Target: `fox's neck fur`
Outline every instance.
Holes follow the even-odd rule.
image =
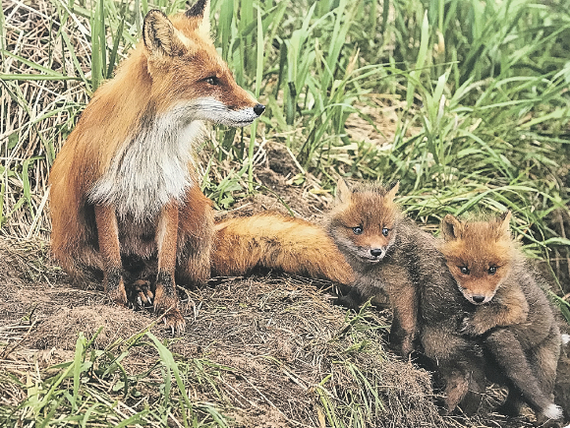
[[[106,132],[109,139],[117,138],[119,141],[114,152],[104,152],[105,159],[101,159],[104,170],[101,177],[90,190],[88,198],[91,203],[114,205],[117,209],[117,214],[122,217],[130,216],[137,221],[154,218],[163,206],[173,200],[181,201],[189,187],[195,184],[190,166],[192,160],[193,146],[201,139],[203,127],[202,120],[194,120],[188,109],[165,108],[165,100],[159,99],[155,100],[150,92],[151,78],[146,67],[146,57],[136,51],[129,60],[137,62],[138,73],[122,74],[121,69],[111,84],[106,85],[94,104],[106,109]],[[110,97],[118,102],[110,106],[106,101]],[[131,126],[125,128],[125,113]],[[124,69],[130,68],[126,63]]]

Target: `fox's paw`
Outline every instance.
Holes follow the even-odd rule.
[[[403,358],[405,360],[409,359],[410,356],[414,350],[414,343],[413,345],[414,335],[412,334],[405,334],[401,336],[391,331],[389,338],[389,344],[390,348],[400,354]]]
[[[167,328],[171,330],[172,334],[180,334],[185,328],[185,321],[178,307],[178,302],[175,294],[171,295],[164,292],[164,287],[157,285],[154,303],[154,310],[156,313],[163,314],[163,318]]]
[[[130,288],[129,303],[135,307],[140,308],[147,307],[153,304],[154,295],[151,289],[151,283],[147,280],[139,279],[131,284]]]
[[[550,420],[558,420],[562,419],[563,415],[563,413],[562,408],[554,404],[550,404],[548,407],[541,412],[541,416]]]
[[[181,335],[185,328],[186,324],[185,320],[180,312],[177,308],[173,308],[167,312],[164,316],[164,321],[166,328],[170,331],[172,335]]]
[[[462,322],[460,332],[462,335],[471,336],[479,336],[485,333],[488,329],[479,323],[475,322],[475,320],[471,317],[465,317]]]

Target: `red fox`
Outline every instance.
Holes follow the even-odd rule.
[[[191,284],[204,282],[210,275],[210,254],[214,230],[212,204],[201,192],[192,163],[193,147],[201,137],[203,121],[241,127],[252,123],[266,109],[237,85],[226,64],[221,60],[210,38],[209,0],[198,0],[187,12],[169,18],[158,10],[152,10],[145,16],[142,40],[120,67],[115,77],[97,90],[55,161],[50,174],[52,231],[51,240],[53,255],[73,278],[81,278],[85,270],[103,271],[106,294],[118,304],[127,304],[123,259],[133,257],[142,259],[157,258],[158,268],[154,306],[157,311],[166,312],[165,323],[174,330],[181,330],[186,325],[178,307],[175,280]]]
[[[215,225],[215,247],[212,253],[212,275],[243,275],[258,267],[275,268],[288,273],[323,278],[342,284],[351,284],[354,279],[352,270],[325,229],[304,220],[270,212],[251,216],[228,219]]]
[[[478,338],[489,356],[486,362],[487,368],[497,366],[501,373],[493,371],[495,379],[508,386],[509,394],[502,410],[508,414],[518,415],[523,399],[538,413],[538,420],[542,422],[546,419],[561,419],[562,410],[554,404],[553,395],[557,367],[561,346],[561,336],[549,302],[537,283],[539,277],[533,273],[511,237],[509,226],[511,213],[507,212],[498,218],[490,221],[474,221],[462,222],[448,214],[443,220],[441,229],[444,240],[440,248],[461,293],[470,304],[474,305],[472,314],[466,317],[462,325],[462,333]]]

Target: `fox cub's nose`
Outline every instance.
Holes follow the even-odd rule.
[[[384,250],[377,248],[375,248],[370,250],[370,254],[375,257],[378,257],[382,255],[383,251]]]
[[[258,115],[258,116],[262,114],[264,112],[265,108],[265,106],[261,104],[257,104],[257,105],[253,107],[254,113]]]
[[[472,300],[476,303],[483,303],[485,299],[485,296],[479,295],[474,295],[473,297],[472,295]]]

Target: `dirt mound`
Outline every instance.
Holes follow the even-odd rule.
[[[416,427],[426,423],[430,426],[446,426],[430,398],[430,375],[396,358],[384,350],[384,333],[387,322],[386,314],[374,312],[365,318],[352,319],[343,308],[331,306],[331,295],[317,288],[308,279],[266,277],[225,280],[213,287],[208,287],[189,294],[192,300],[185,311],[189,318],[194,317],[183,339],[173,346],[172,350],[189,358],[196,356],[196,351],[207,354],[209,359],[237,370],[225,379],[225,387],[232,406],[253,410],[264,407],[263,418],[269,409],[277,410],[286,420],[319,427],[319,414],[323,414],[325,408],[320,404],[325,388],[329,391],[325,399],[335,406],[348,406],[351,400],[366,398],[377,401],[373,418],[374,426]],[[269,426],[256,419],[248,422],[245,426]],[[239,395],[231,393],[239,390]]]
[[[154,320],[144,315],[125,308],[96,304],[92,306],[80,306],[73,308],[62,308],[55,314],[45,319],[38,328],[32,331],[29,337],[29,347],[40,349],[49,349],[54,348],[66,350],[74,350],[78,335],[81,331],[88,339],[96,336],[92,346],[96,349],[104,349],[115,342],[127,339],[151,325]],[[96,335],[100,328],[103,329]]]
[[[14,377],[24,379],[32,373],[52,373],[50,365],[75,360],[74,350],[80,331],[89,340],[97,335],[91,347],[107,356],[108,365],[118,357],[125,372],[136,376],[147,376],[148,387],[139,386],[150,403],[162,400],[160,390],[151,386],[164,382],[156,368],[162,364],[157,349],[145,335],[135,347],[128,340],[151,325],[153,334],[172,352],[180,370],[184,372],[185,386],[193,401],[214,406],[233,420],[232,427],[322,427],[359,420],[365,427],[451,427],[490,426],[515,427],[532,426],[526,418],[508,419],[486,412],[499,403],[502,391],[487,393],[481,416],[471,419],[458,416],[440,416],[431,387],[431,374],[388,352],[385,341],[390,322],[390,312],[370,308],[358,315],[331,304],[333,294],[326,281],[295,277],[257,276],[246,278],[214,278],[208,286],[193,290],[180,289],[182,311],[188,325],[183,335],[174,338],[162,330],[157,316],[147,309],[135,311],[110,304],[101,290],[81,289],[70,285],[63,274],[46,259],[46,243],[8,243],[0,239],[0,257],[4,292],[0,300],[0,380]],[[27,396],[26,388],[8,382],[10,400],[16,405]],[[123,399],[119,392],[113,400]]]

